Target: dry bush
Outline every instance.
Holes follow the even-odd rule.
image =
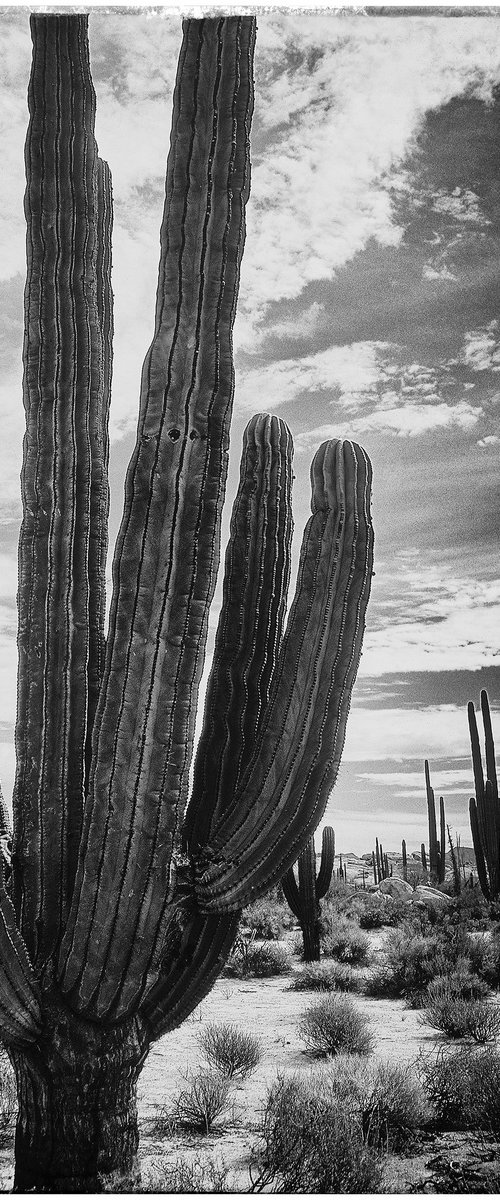
[[[421,1018],[436,1029],[450,1037],[459,1038],[469,1036],[481,1044],[495,1040],[500,1032],[500,1010],[485,999],[466,999],[455,991],[452,985],[448,987],[446,979],[437,987],[428,989],[429,998]]]
[[[329,994],[308,1007],[301,1016],[299,1024],[299,1033],[306,1045],[308,1053],[317,1056],[324,1056],[342,1053],[347,1054],[368,1054],[371,1050],[373,1041],[367,1018],[357,1010],[349,996]]]
[[[261,1051],[258,1039],[249,1033],[239,1030],[237,1026],[229,1022],[224,1022],[219,1024],[211,1023],[200,1033],[198,1039],[200,1047],[205,1057],[212,1067],[221,1073],[227,1080],[237,1076],[245,1078],[255,1070],[261,1058]]]
[[[241,919],[242,924],[252,930],[257,938],[268,940],[276,940],[282,937],[285,929],[290,923],[291,915],[286,906],[270,896],[265,896],[246,907],[243,911]]]
[[[365,965],[369,959],[369,940],[354,921],[339,918],[330,914],[322,919],[322,927],[321,944],[325,955],[351,965]]]
[[[474,967],[472,939],[461,931],[454,935],[444,930],[421,933],[406,922],[404,926],[390,934],[385,944],[383,959],[367,982],[366,989],[370,995],[404,998],[412,1005],[419,1007],[426,1002],[426,988],[437,977],[451,974],[470,975]]]
[[[289,986],[290,990],[299,991],[317,990],[326,992],[333,991],[351,991],[356,989],[357,981],[352,969],[348,964],[338,963],[320,963],[307,963],[294,976]]]
[[[419,1070],[425,1092],[438,1122],[446,1127],[454,1127],[487,1131],[497,1136],[500,1125],[500,1052],[495,1048],[483,1049],[467,1046],[463,1046],[451,1051],[442,1048],[434,1055],[420,1055]]]
[[[325,1070],[325,1079],[331,1095],[336,1097],[339,1104],[351,1113],[352,1119],[360,1121],[364,1140],[369,1144],[380,1149],[400,1150],[412,1141],[417,1131],[428,1123],[430,1112],[421,1082],[413,1066],[369,1061],[348,1055],[342,1055],[332,1061]]]
[[[316,1073],[307,1078],[295,1076],[279,1077],[271,1087],[266,1098],[260,1130],[263,1146],[258,1155],[258,1174],[253,1190],[271,1189],[275,1192],[366,1194],[380,1192],[382,1182],[382,1173],[379,1155],[364,1143],[360,1123],[352,1120],[351,1116],[322,1085]]]
[[[255,945],[253,935],[248,938],[241,935],[236,941],[223,972],[225,976],[236,978],[246,978],[253,977],[264,978],[288,974],[291,970],[291,961],[290,954],[282,946],[269,944]]]
[[[228,1185],[228,1171],[223,1162],[198,1156],[188,1161],[179,1157],[172,1162],[161,1157],[153,1157],[144,1173],[140,1191],[150,1193],[174,1194],[181,1193],[192,1193],[215,1194],[227,1193],[232,1190]]]
[[[223,1118],[229,1117],[229,1104],[231,1096],[230,1081],[222,1077],[219,1072],[202,1069],[185,1075],[185,1085],[173,1100],[172,1115],[175,1124],[184,1126],[194,1131],[207,1134],[217,1126],[221,1125]]]

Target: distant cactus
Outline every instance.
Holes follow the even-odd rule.
[[[405,839],[402,839],[402,870],[403,880],[406,882],[408,878],[407,849]]]
[[[469,805],[470,821],[479,882],[484,895],[487,900],[497,899],[500,894],[500,811],[495,756],[495,751],[487,691],[481,690],[480,699],[485,738],[486,780],[484,776],[475,710],[472,701],[468,705],[468,716],[475,787],[475,797],[471,797]]]
[[[440,836],[438,841],[436,822],[435,795],[431,785],[429,763],[426,759],[424,765],[428,813],[429,835],[429,864],[430,882],[435,883],[442,883],[445,878],[445,825],[444,798],[440,796]]]
[[[459,853],[459,841],[457,836],[457,847],[456,851],[452,840],[449,826],[447,826],[447,832],[450,849],[451,862],[452,866],[454,885],[454,889],[455,895],[460,895],[462,888],[462,879],[460,870]]]
[[[332,827],[326,825],[323,830],[320,869],[316,876],[316,856],[314,836],[311,837],[299,857],[297,865],[298,871],[298,884],[295,877],[293,866],[288,869],[281,881],[283,892],[293,913],[297,918],[301,926],[305,961],[320,961],[320,901],[327,893],[332,877],[335,853],[335,835]]]
[[[423,842],[421,845],[421,858],[423,871],[427,876],[428,872],[427,860],[425,844]]]

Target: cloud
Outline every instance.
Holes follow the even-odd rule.
[[[466,333],[462,352],[459,360],[475,372],[486,371],[500,372],[500,348],[499,321],[493,320],[482,329],[474,330]]]
[[[425,758],[432,759],[465,758],[470,755],[466,709],[448,705],[424,706],[420,708],[391,708],[377,709],[357,708],[354,703],[350,712],[342,761],[358,763],[363,761],[390,760],[401,763],[408,759],[419,759],[423,763]]]
[[[391,434],[400,438],[420,436],[449,428],[456,428],[466,432],[474,429],[482,415],[482,409],[461,401],[456,404],[434,403],[432,396],[427,404],[408,404],[385,408],[383,396],[382,401],[374,411],[363,416],[346,418],[342,421],[323,425],[296,435],[294,442],[297,453],[307,450],[321,442],[335,437],[356,438],[370,432],[375,433]]]

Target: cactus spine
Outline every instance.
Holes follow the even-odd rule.
[[[468,706],[468,716],[475,787],[475,797],[470,797],[469,808],[471,828],[479,882],[486,900],[496,899],[500,894],[500,810],[494,744],[487,691],[481,690],[480,701],[484,727],[486,779],[484,775],[475,710],[472,701]]]
[[[440,796],[440,835],[438,841],[436,821],[435,793],[431,785],[429,763],[426,759],[424,764],[429,830],[429,866],[431,883],[443,883],[445,876],[445,850],[446,844],[445,827],[444,798]]]
[[[136,1081],[152,1040],[181,1022],[209,990],[231,948],[241,907],[267,890],[296,860],[320,820],[339,768],[351,695],[359,661],[372,573],[373,538],[369,509],[372,468],[357,444],[335,440],[320,447],[312,465],[312,514],[304,535],[295,598],[284,630],[289,568],[291,437],[282,420],[254,417],[245,434],[239,491],[233,509],[222,606],[190,801],[187,805],[197,698],[218,561],[233,391],[232,337],[250,179],[249,134],[253,103],[252,62],[256,20],[241,16],[185,21],[173,106],[154,336],[142,373],[137,440],[126,478],[124,514],[115,549],[109,635],[103,642],[108,502],[107,465],[112,319],[110,275],[111,184],[94,139],[95,104],[84,15],[32,15],[33,60],[29,92],[30,122],[26,146],[28,246],[24,356],[25,443],[22,476],[23,514],[19,555],[19,661],[12,885],[0,888],[0,1020],[17,1075],[20,1110],[16,1136],[16,1190],[129,1191],[137,1187]]]
[[[320,869],[316,875],[316,856],[314,836],[310,838],[300,855],[297,863],[298,873],[298,884],[292,866],[285,873],[281,881],[284,894],[292,911],[300,923],[303,939],[304,961],[320,961],[320,901],[327,893],[332,877],[335,853],[335,837],[333,827],[325,826],[323,830]]]

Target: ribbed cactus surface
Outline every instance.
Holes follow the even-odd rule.
[[[475,787],[475,797],[470,798],[469,810],[472,835],[480,886],[486,899],[496,899],[500,894],[500,808],[494,743],[488,697],[486,691],[482,690],[480,696],[480,702],[484,729],[486,777],[484,773],[478,729],[474,705],[470,701],[468,707],[468,716]]]
[[[234,383],[232,336],[250,182],[249,135],[253,104],[254,18],[234,16],[185,21],[174,97],[154,335],[143,368],[136,444],[126,478],[124,512],[113,559],[113,590],[108,636],[104,629],[108,502],[108,420],[112,369],[111,182],[108,167],[99,159],[94,134],[95,100],[89,65],[86,16],[38,13],[31,18],[33,53],[26,152],[27,282],[25,295],[23,513],[19,558],[19,661],[12,878],[0,878],[0,1021],[15,1066],[21,1107],[16,1138],[17,1189],[96,1190],[118,1170],[123,1191],[136,1185],[136,1080],[152,1040],[184,1019],[208,991],[230,951],[241,908],[282,876],[305,847],[321,817],[337,774],[361,647],[372,573],[371,468],[365,452],[353,442],[334,440],[319,448],[312,466],[312,513],[303,538],[296,591],[285,625],[291,539],[291,435],[275,416],[254,417],[247,429],[226,559],[223,599],[189,804],[188,794],[197,700],[217,569]]]
[[[297,864],[298,880],[296,879],[293,867],[289,868],[282,877],[281,883],[285,897],[290,907],[300,924],[303,937],[304,961],[320,961],[320,902],[326,894],[330,885],[333,871],[335,854],[335,835],[332,826],[325,826],[322,835],[322,846],[319,872],[316,871],[316,853],[314,836],[311,837],[299,856]]]

